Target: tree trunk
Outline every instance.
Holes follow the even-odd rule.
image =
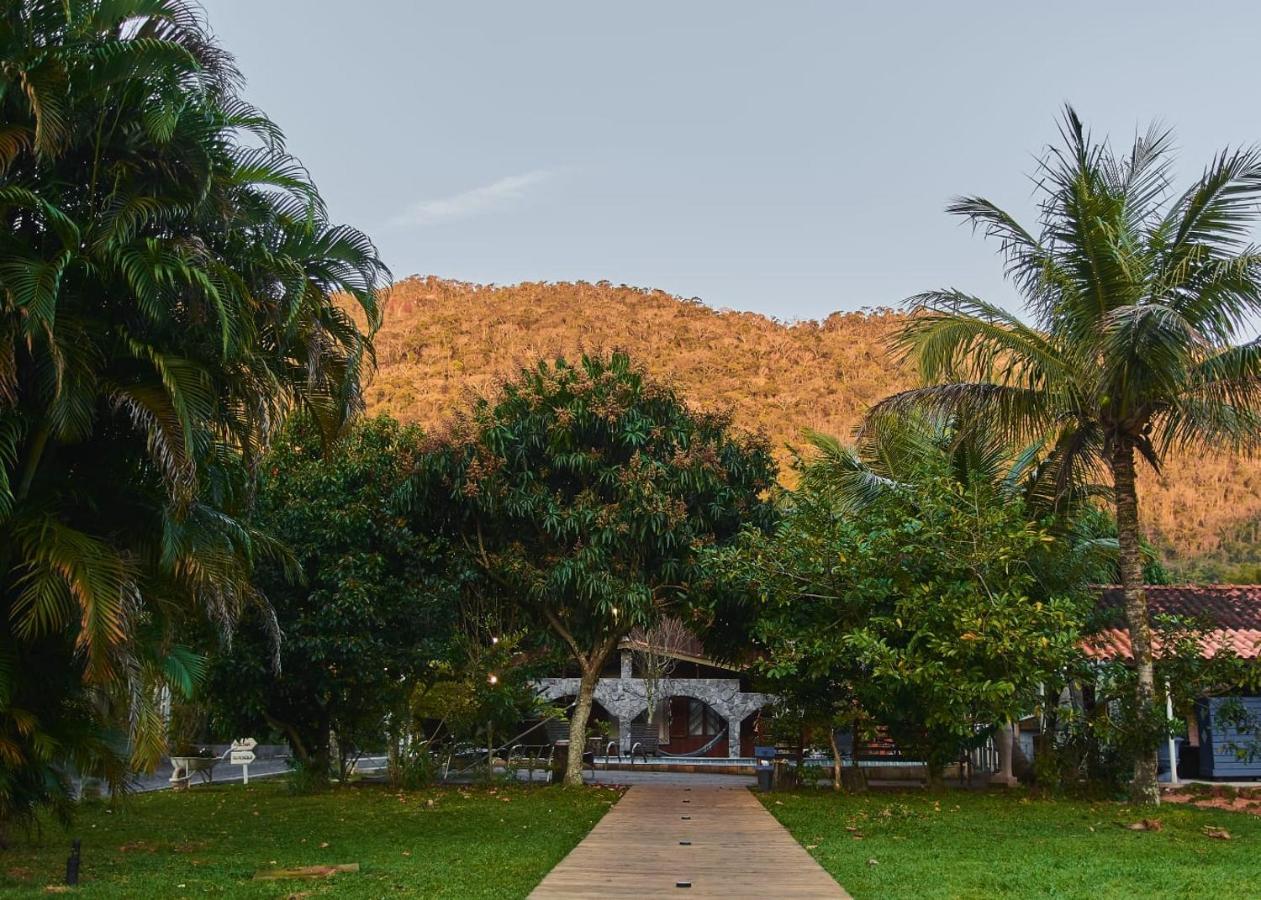
[[[583,785],[582,768],[582,760],[586,742],[586,730],[592,707],[594,692],[604,660],[601,658],[598,662],[584,664],[576,705],[570,720],[569,742],[564,779],[564,784],[579,786]]]
[[[286,736],[294,759],[297,764],[295,773],[299,776],[297,784],[301,790],[318,790],[328,787],[331,762],[330,749],[330,729],[328,725],[322,724],[304,737],[299,728],[264,712],[262,717],[272,727]]]
[[[838,744],[836,740],[836,731],[834,726],[829,724],[829,736],[830,746],[833,757],[833,790],[839,792],[842,790],[842,759]]]
[[[387,775],[390,786],[396,788],[400,787],[402,782],[401,753],[402,738],[396,725],[392,723],[387,736]]]
[[[1125,613],[1136,672],[1135,709],[1136,718],[1144,732],[1154,719],[1154,676],[1152,638],[1146,594],[1144,586],[1133,445],[1119,440],[1113,451],[1112,466],[1114,482],[1121,586],[1123,590]],[[1131,786],[1131,799],[1136,803],[1159,804],[1159,792],[1157,781],[1157,749],[1154,745],[1140,750],[1135,761],[1134,777]]]
[[[304,762],[304,788],[310,790],[321,790],[327,788],[330,783],[330,774],[333,760],[331,748],[326,744],[316,747]]]
[[[994,735],[994,741],[999,760],[999,769],[991,779],[991,783],[1009,787],[1015,786],[1017,781],[1013,773],[1014,745],[1014,739],[1011,722],[1004,722],[997,730]]]

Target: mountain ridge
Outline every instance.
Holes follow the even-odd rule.
[[[384,412],[433,430],[442,427],[458,409],[540,359],[595,351],[624,350],[656,376],[669,379],[699,408],[729,408],[738,426],[768,433],[782,467],[805,427],[847,438],[870,403],[917,383],[913,371],[892,356],[887,346],[906,314],[883,308],[834,313],[825,318],[784,321],[753,312],[719,309],[661,291],[599,282],[528,282],[512,285],[481,285],[418,275],[394,284],[385,301],[385,320],[376,340],[378,367],[364,390],[369,413]],[[1140,506],[1152,538],[1173,564],[1209,573],[1231,564],[1260,562],[1255,549],[1261,521],[1261,460],[1198,453],[1193,460],[1172,460],[1163,476],[1145,470],[1140,479]]]

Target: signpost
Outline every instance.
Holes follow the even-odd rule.
[[[256,759],[253,749],[257,746],[257,742],[254,738],[236,739],[231,745],[229,755],[229,763],[242,766],[243,783],[248,785],[248,765]]]

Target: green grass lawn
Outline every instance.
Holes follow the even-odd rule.
[[[1165,804],[1156,811],[1141,812],[1119,803],[1033,799],[1018,795],[949,793],[938,795],[872,793],[858,796],[839,796],[818,792],[759,795],[770,811],[855,898],[935,898],[1062,897],[1066,898],[1261,897],[1261,817]],[[1145,817],[1158,819],[1163,830],[1138,832],[1123,827]],[[1231,840],[1212,839],[1202,832],[1206,825],[1228,830]]]
[[[198,786],[186,794],[156,793],[131,797],[115,811],[100,803],[83,809],[68,833],[52,824],[33,842],[19,836],[10,849],[0,852],[0,895],[31,893],[62,882],[70,838],[82,837],[81,896],[108,898],[162,898],[186,896],[283,897],[309,892],[311,896],[487,898],[524,897],[605,813],[620,793],[608,788],[563,789],[555,787],[443,788],[399,793],[377,785],[344,787],[318,796],[291,796],[281,781],[265,781],[253,786]],[[254,872],[267,868],[358,862],[362,871],[317,881],[253,881]]]

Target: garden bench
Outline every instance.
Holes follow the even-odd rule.
[[[630,753],[632,765],[636,755],[641,756],[646,762],[649,756],[657,756],[659,752],[659,728],[657,724],[632,724],[630,726],[630,735],[631,749]]]

